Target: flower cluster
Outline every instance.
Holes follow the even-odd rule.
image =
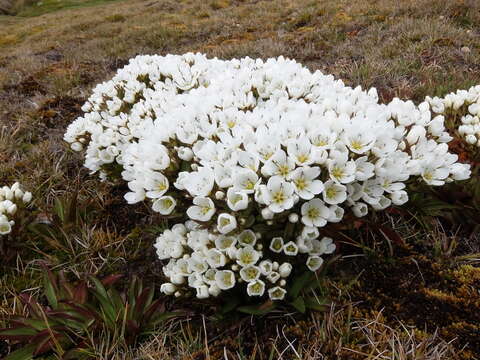
[[[171,230],[166,230],[157,240],[155,246],[160,259],[170,261],[163,269],[170,282],[162,284],[161,289],[164,293],[180,296],[185,285],[196,290],[196,297],[201,298],[207,298],[211,296],[218,296],[222,290],[228,290],[232,288],[238,283],[244,283],[248,296],[262,296],[267,292],[271,300],[282,300],[286,293],[285,287],[287,278],[291,274],[293,266],[290,261],[299,255],[305,255],[307,268],[314,272],[324,264],[321,255],[334,253],[335,247],[331,238],[325,237],[318,241],[319,233],[318,228],[304,228],[304,232],[294,241],[286,241],[281,237],[273,237],[267,250],[271,253],[269,257],[264,257],[264,243],[262,234],[248,229],[232,235],[215,234],[205,229],[201,229],[195,222],[187,222],[187,225],[179,224],[174,225]],[[282,257],[287,261],[281,262]]]
[[[435,98],[427,97],[426,100],[431,106],[433,112],[439,115],[447,116],[460,117],[461,125],[458,126],[458,131],[461,136],[464,137],[467,143],[473,145],[480,147],[480,84],[467,90],[458,90],[454,93],[447,94],[444,98],[434,97]]]
[[[17,182],[10,187],[4,185],[0,190],[0,236],[6,235],[10,233],[12,228],[15,224],[13,218],[17,211],[19,207],[23,206],[29,203],[32,198],[32,194],[29,192],[25,192],[21,189],[21,185]]]
[[[320,229],[328,224],[341,222],[347,210],[360,218],[371,210],[380,211],[392,205],[401,205],[408,201],[407,181],[413,177],[435,186],[470,177],[470,166],[457,162],[457,156],[448,152],[448,142],[452,139],[445,129],[442,115],[433,116],[429,101],[416,106],[413,102],[394,99],[390,104],[379,104],[375,88],[366,91],[346,86],[341,81],[317,71],[313,73],[294,61],[281,57],[264,61],[247,58],[224,61],[207,58],[200,54],[188,54],[181,56],[140,56],[133,59],[109,81],[97,86],[83,108],[85,114],[69,126],[64,138],[75,151],[85,150],[85,166],[103,179],[119,176],[127,183],[130,191],[124,195],[129,204],[149,200],[154,211],[179,223],[156,239],[158,257],[169,262],[163,270],[170,281],[161,288],[165,293],[181,295],[190,288],[195,289],[198,297],[214,296],[241,283],[245,284],[247,293],[252,296],[269,295],[271,299],[281,299],[285,294],[286,279],[292,270],[292,264],[300,262],[314,272],[322,266],[322,255],[335,251],[332,240],[321,235]]]

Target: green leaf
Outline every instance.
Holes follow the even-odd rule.
[[[55,288],[51,278],[46,274],[45,273],[44,280],[45,294],[47,298],[49,304],[53,309],[57,309],[58,307],[58,300],[56,294]]]
[[[105,320],[109,328],[113,329],[115,327],[117,316],[116,318],[117,313],[105,288],[99,280],[93,277],[89,277],[94,284],[96,289],[92,290],[94,295],[100,303],[102,311],[102,313],[106,316]]]
[[[0,338],[8,339],[9,338],[19,336],[33,336],[37,334],[37,330],[27,327],[20,327],[18,328],[4,329],[0,330]]]
[[[240,312],[258,316],[267,314],[276,308],[276,304],[271,301],[268,301],[263,304],[259,305],[241,306],[236,309]]]
[[[102,283],[99,280],[92,276],[90,276],[90,280],[94,283],[95,288],[98,293],[105,298],[108,299],[108,295],[106,290]]]
[[[314,273],[310,271],[305,272],[299,276],[293,279],[291,288],[290,289],[288,293],[292,298],[296,299],[304,288],[311,283],[313,276],[314,278]]]
[[[304,299],[305,304],[306,308],[318,311],[326,311],[330,303],[327,299],[323,298],[318,298],[313,296]]]
[[[66,212],[64,204],[62,199],[58,198],[55,198],[55,200],[54,209],[55,213],[61,221],[62,222],[66,221],[65,220],[65,212]]]
[[[17,350],[14,352],[8,355],[4,360],[29,360],[33,359],[33,354],[36,348],[35,344],[31,344]]]
[[[300,312],[304,314],[306,310],[306,306],[303,297],[299,296],[294,301],[290,302],[291,305]]]
[[[41,331],[45,329],[46,328],[46,324],[44,320],[39,320],[35,319],[25,318],[26,319],[22,319],[22,322],[26,324],[39,331]]]
[[[228,313],[237,307],[240,301],[238,297],[231,297],[227,299],[226,299],[225,303],[222,305],[220,309],[219,309],[221,314],[226,314]]]

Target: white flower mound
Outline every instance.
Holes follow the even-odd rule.
[[[432,107],[432,111],[438,114],[460,116],[461,125],[458,126],[458,131],[461,136],[464,137],[467,143],[480,147],[480,84],[467,90],[457,90],[457,92],[448,94],[443,98],[435,97],[434,98],[428,97],[426,99]]]
[[[16,224],[13,218],[17,212],[18,208],[27,204],[31,201],[33,195],[29,192],[25,192],[21,189],[21,185],[17,182],[10,186],[3,186],[0,190],[0,237],[8,235],[12,231],[12,227]]]
[[[162,234],[155,244],[159,258],[170,261],[163,269],[170,282],[162,286],[162,292],[179,296],[194,288],[199,299],[214,296],[241,283],[249,296],[267,295],[273,300],[285,297],[286,280],[292,271],[292,264],[304,264],[313,272],[323,264],[322,255],[332,253],[335,247],[331,239],[321,236],[320,228],[332,222],[340,222],[348,209],[356,216],[364,216],[372,209],[377,211],[407,202],[406,182],[413,176],[433,186],[470,177],[470,166],[457,163],[457,156],[448,152],[449,135],[445,130],[441,115],[433,118],[428,101],[417,105],[396,99],[387,105],[378,103],[376,90],[363,91],[360,87],[353,89],[318,71],[313,73],[294,61],[282,58],[264,61],[247,58],[227,61],[208,59],[200,54],[188,54],[181,56],[139,56],[118,72],[113,79],[98,86],[83,108],[86,114],[71,124],[64,137],[74,150],[86,150],[85,166],[103,178],[120,173],[131,191],[124,196],[132,204],[149,198],[154,211],[173,218],[181,217],[184,224],[177,224]],[[278,234],[277,227],[290,229],[286,239]]]

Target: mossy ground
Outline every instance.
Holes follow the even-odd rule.
[[[9,315],[25,310],[18,306],[18,293],[25,291],[38,294],[41,276],[39,261],[46,261],[56,269],[63,269],[73,278],[89,274],[101,276],[116,273],[139,275],[149,282],[161,282],[161,265],[155,258],[151,243],[165,224],[145,206],[127,206],[122,198],[123,185],[102,183],[82,168],[82,157],[69,151],[61,139],[66,126],[81,113],[80,108],[95,84],[107,80],[136,54],[160,54],[199,51],[222,58],[288,56],[311,68],[333,74],[351,86],[377,87],[382,101],[389,101],[395,96],[420,102],[426,95],[439,95],[480,83],[480,4],[476,1],[387,0],[371,1],[250,0],[200,1],[189,0],[63,1],[46,0],[41,3],[18,8],[18,16],[0,16],[0,185],[19,181],[34,192],[35,222],[55,222],[55,204],[77,193],[76,205],[82,214],[71,223],[57,222],[66,233],[50,239],[24,234],[5,246],[7,252],[0,271],[0,325],[4,325]],[[168,308],[185,309],[188,316],[126,354],[110,353],[97,358],[134,359],[160,359],[169,358],[200,359],[374,359],[480,359],[478,254],[480,250],[478,170],[480,163],[478,150],[467,147],[458,139],[451,148],[465,161],[471,161],[477,179],[436,192],[422,190],[404,210],[397,210],[373,224],[355,223],[354,228],[333,233],[344,258],[335,263],[322,283],[324,294],[334,305],[328,311],[300,315],[287,308],[256,318],[234,315],[230,321],[212,321],[219,305],[167,300]],[[418,354],[393,357],[392,352],[418,347]],[[378,223],[388,222],[390,231],[378,231]],[[11,349],[0,343],[0,357]]]

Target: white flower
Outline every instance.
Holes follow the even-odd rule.
[[[278,253],[282,252],[284,245],[283,238],[279,237],[275,237],[271,240],[269,249],[274,252]]]
[[[160,290],[163,293],[167,295],[172,295],[174,294],[176,290],[176,286],[174,284],[170,283],[165,283],[161,285]]]
[[[368,161],[368,157],[364,156],[355,160],[355,166],[356,170],[355,175],[356,180],[363,181],[364,181],[374,176],[375,174],[374,172],[375,168],[374,164]]]
[[[261,296],[264,294],[265,290],[265,283],[261,280],[257,280],[255,281],[249,282],[247,286],[247,294],[250,296]]]
[[[265,208],[261,210],[261,216],[266,220],[270,220],[274,218],[275,213],[268,208]]]
[[[347,197],[346,188],[345,186],[337,183],[332,180],[330,180],[324,183],[325,189],[322,194],[325,202],[332,205],[339,204],[345,201]]]
[[[320,240],[321,241],[315,240],[312,241],[313,246],[313,250],[311,252],[312,255],[315,255],[330,254],[334,252],[336,248],[336,245],[334,244],[332,239],[328,237],[325,237]]]
[[[370,131],[363,129],[358,129],[358,131],[349,132],[344,136],[344,141],[349,150],[357,154],[363,154],[370,150],[375,142],[375,134]]]
[[[427,184],[435,186],[443,185],[445,183],[445,179],[449,176],[450,172],[449,169],[445,168],[441,168],[425,167],[422,172],[421,175],[423,179]]]
[[[135,192],[129,192],[124,195],[124,197],[128,204],[134,204],[139,202],[145,200],[145,193],[142,189],[141,191]]]
[[[262,274],[263,275],[267,275],[271,273],[273,269],[273,265],[271,261],[269,260],[264,260],[259,263],[259,267]]]
[[[226,265],[226,257],[220,250],[215,248],[210,248],[212,249],[209,249],[206,255],[206,261],[210,267],[214,268],[218,268]]]
[[[355,179],[356,164],[353,160],[345,162],[339,161],[330,161],[328,167],[330,178],[336,182],[345,184],[353,182]]]
[[[309,270],[314,271],[318,270],[322,265],[324,261],[321,257],[315,255],[311,255],[307,260],[306,264],[309,269]]]
[[[319,232],[318,228],[315,227],[305,226],[302,231],[300,236],[305,239],[313,240],[314,239],[318,238],[319,234]]]
[[[3,220],[0,217],[0,235],[5,235],[10,233],[11,231],[11,225],[8,220],[4,221],[6,220],[1,221]]]
[[[294,197],[293,199],[294,188],[292,184],[284,181],[281,177],[276,176],[269,178],[267,185],[267,191],[264,197],[267,203],[270,210],[275,213],[279,213],[289,209],[294,206]]]
[[[408,201],[408,194],[404,191],[397,191],[390,194],[390,198],[394,204],[399,206],[402,205]]]
[[[293,213],[289,214],[289,215],[288,219],[290,223],[297,223],[299,219],[299,218],[298,214],[294,213]]]
[[[163,215],[168,215],[172,213],[176,205],[176,202],[174,198],[170,196],[163,196],[153,202],[152,209],[157,212],[158,212]]]
[[[7,214],[12,215],[14,215],[17,211],[18,208],[16,204],[11,204],[6,210]]]
[[[196,288],[196,297],[199,299],[205,299],[209,297],[210,296],[209,289],[210,288],[205,285],[203,285]]]
[[[233,272],[229,270],[221,270],[216,272],[215,277],[216,285],[222,290],[227,290],[233,288],[235,285],[235,276]]]
[[[215,284],[212,284],[208,289],[209,294],[212,296],[216,297],[221,293],[221,289]]]
[[[299,166],[305,166],[309,165],[313,163],[314,159],[312,155],[312,146],[309,139],[304,136],[296,139],[291,139],[288,143],[287,148],[288,156],[294,159],[295,163]]]
[[[254,281],[258,279],[261,273],[260,269],[256,266],[251,265],[243,267],[240,271],[240,275],[243,280],[247,282]]]
[[[30,192],[25,192],[22,198],[23,203],[25,204],[29,203],[32,199],[32,193]]]
[[[234,187],[228,189],[227,194],[227,204],[231,210],[236,211],[240,211],[245,209],[248,207],[249,199],[247,193],[243,191],[232,188]]]
[[[276,271],[271,271],[266,277],[272,284],[277,282],[280,278],[280,274]]]
[[[177,150],[179,158],[185,161],[190,161],[192,160],[194,155],[192,150],[188,147],[179,147]]]
[[[220,250],[226,250],[230,248],[233,248],[237,241],[235,237],[223,235],[218,237],[215,240],[215,246]]]
[[[355,216],[360,217],[366,216],[368,213],[368,207],[365,203],[359,202],[352,207],[352,212],[353,212]]]
[[[283,300],[286,294],[286,290],[278,286],[277,286],[268,290],[268,293],[271,300]]]
[[[253,154],[246,151],[239,151],[238,156],[238,161],[240,165],[248,169],[249,169],[255,173],[258,171],[260,162],[258,155],[257,156],[254,152]]]
[[[209,195],[212,190],[215,181],[214,172],[208,168],[204,167],[195,172],[190,174],[188,178],[184,182],[185,189],[189,192],[191,196],[198,197],[205,197]]]
[[[247,246],[241,248],[237,250],[236,255],[236,262],[240,265],[244,267],[250,265],[255,265],[259,258],[260,258],[260,254],[251,246],[247,245]]]
[[[292,158],[288,157],[286,153],[282,149],[278,149],[263,166],[261,169],[262,174],[267,177],[278,176],[283,178],[287,178],[295,167],[295,162]]]
[[[291,272],[293,267],[292,266],[290,263],[286,262],[281,265],[280,266],[278,271],[281,277],[284,278],[288,277],[289,276]]]
[[[304,225],[311,227],[321,227],[326,226],[327,220],[330,216],[330,211],[324,204],[324,202],[319,199],[313,199],[303,204],[301,208],[301,212],[302,216],[301,220]]]
[[[215,206],[213,202],[210,198],[204,197],[194,197],[193,202],[194,206],[189,207],[187,210],[187,214],[190,219],[204,222],[211,219],[215,212]]]
[[[252,230],[247,229],[247,230],[242,231],[238,236],[238,240],[239,244],[244,246],[247,245],[253,246],[256,244],[257,238],[255,234]]]
[[[291,174],[289,178],[293,183],[295,187],[295,191],[301,199],[309,200],[312,199],[315,195],[320,194],[324,189],[323,182],[317,179],[320,174],[320,167],[302,167],[294,170]]]
[[[253,171],[249,169],[242,169],[236,173],[234,178],[233,185],[234,183],[234,188],[239,190],[247,194],[251,194],[254,193],[256,188],[260,182],[258,175]]]
[[[146,193],[146,197],[154,199],[162,197],[168,190],[169,188],[169,184],[168,180],[164,175],[159,173],[155,173],[155,176],[150,178],[146,181],[146,186],[148,190]]]
[[[217,221],[217,227],[218,231],[222,234],[226,234],[229,233],[234,230],[237,226],[237,222],[235,217],[234,216],[227,213],[223,213],[218,216]]]
[[[298,247],[295,242],[291,241],[290,241],[285,244],[284,243],[283,249],[284,253],[289,256],[296,256],[298,252]]]

